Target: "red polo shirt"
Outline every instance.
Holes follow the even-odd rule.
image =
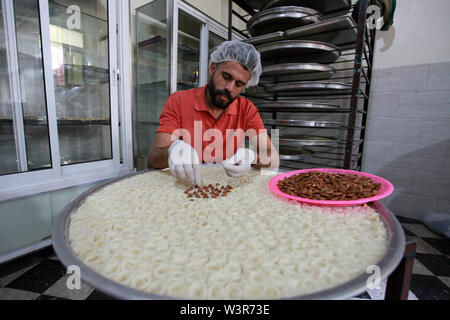
[[[256,134],[259,134],[259,130],[264,129],[264,124],[256,108],[252,102],[242,97],[238,96],[227,108],[217,120],[206,105],[206,86],[199,88],[176,92],[169,97],[164,106],[159,119],[160,124],[156,132],[168,133],[181,136],[184,141],[195,148],[201,160],[206,163],[219,162],[229,158],[235,154],[236,150],[244,145],[245,136],[251,137]]]

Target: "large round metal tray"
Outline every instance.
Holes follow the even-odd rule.
[[[261,11],[252,16],[247,23],[247,28],[252,36],[259,36],[278,31],[283,31],[319,22],[324,20],[324,17],[318,12],[316,10],[294,6],[286,6],[282,7],[278,7]]]
[[[264,91],[271,93],[291,93],[305,95],[330,95],[351,94],[352,86],[348,84],[337,82],[330,82],[308,81],[302,81],[296,82],[282,83],[264,87]]]
[[[292,119],[283,120],[279,119],[265,119],[263,124],[279,126],[298,127],[321,128],[342,128],[343,124],[339,122],[319,121],[298,120]]]
[[[258,46],[255,48],[260,52],[262,60],[266,62],[262,65],[267,65],[271,63],[291,63],[295,62],[300,63],[333,63],[338,59],[341,53],[340,49],[333,45],[324,42],[300,40],[285,40]]]
[[[55,252],[62,263],[66,266],[77,265],[80,269],[80,273],[82,280],[104,293],[119,299],[139,300],[148,299],[169,299],[173,300],[177,298],[153,294],[129,287],[114,281],[100,274],[82,262],[74,253],[70,245],[68,236],[71,216],[72,212],[78,208],[83,202],[85,198],[108,185],[132,176],[146,173],[149,171],[142,171],[120,177],[101,184],[90,189],[79,196],[67,205],[56,218],[52,227],[52,239]],[[403,230],[400,224],[393,214],[380,203],[374,202],[372,205],[379,213],[388,231],[388,248],[384,256],[377,264],[381,271],[380,276],[382,280],[388,277],[395,269],[402,258],[405,244],[405,238]],[[367,280],[373,274],[365,274],[336,287],[306,295],[288,298],[291,299],[344,299],[353,297],[366,291]]]
[[[338,16],[344,14],[350,10],[351,6],[350,0],[267,0],[261,8],[263,10],[280,6],[290,6],[295,5],[310,8],[316,10],[320,12],[328,17],[333,17]]]
[[[297,148],[291,147],[281,146],[278,151],[280,159],[281,160],[303,160],[311,157],[314,153],[314,151],[303,148]]]
[[[333,105],[310,102],[285,101],[274,101],[272,102],[261,102],[256,104],[259,111],[263,111],[267,110],[271,111],[290,112],[305,111],[312,112],[316,111],[321,112],[325,111],[329,112],[341,110],[339,106]]]
[[[263,67],[261,78],[262,82],[271,82],[275,83],[282,82],[307,81],[316,80],[323,80],[331,78],[335,74],[335,69],[329,65],[325,65],[316,63],[288,63],[284,64],[279,64],[271,65]]]

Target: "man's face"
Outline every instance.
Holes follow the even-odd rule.
[[[251,76],[251,72],[243,67],[241,64],[234,62],[225,62],[218,64],[212,63],[209,70],[210,82],[208,86],[208,91],[213,105],[218,108],[225,109],[232,103],[245,87]]]

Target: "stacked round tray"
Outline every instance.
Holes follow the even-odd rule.
[[[311,112],[315,112],[332,111],[330,112],[336,111],[340,109],[340,107],[335,105],[319,103],[311,102],[286,101],[285,101],[272,101],[268,102],[262,102],[257,104],[259,111],[269,111],[292,112],[302,111]]]
[[[277,119],[266,119],[265,121],[264,119],[264,124],[276,126],[298,127],[311,128],[340,128],[344,125],[340,122],[318,121],[299,120],[289,119],[283,120]]]
[[[341,53],[340,49],[334,45],[323,42],[303,40],[284,40],[257,46],[256,48],[260,53],[263,66],[266,67],[273,64],[282,63],[317,63],[326,64],[335,62],[339,57]]]
[[[324,20],[324,17],[318,12],[312,9],[295,6],[282,6],[260,11],[251,18],[247,23],[247,28],[252,36],[258,36],[279,31],[284,31],[310,24],[319,22]]]
[[[321,96],[330,96],[347,94],[351,93],[351,85],[331,80],[337,71],[330,65],[338,60],[342,52],[340,48],[332,43],[307,39],[301,39],[303,28],[312,28],[316,25],[322,25],[332,18],[348,12],[351,6],[349,0],[251,0],[246,3],[259,11],[251,17],[247,24],[247,29],[253,37],[245,41],[254,45],[260,53],[263,68],[260,80],[260,88],[246,92],[248,97],[259,100],[255,103],[259,111],[266,112],[341,112],[340,107],[332,104],[309,101],[314,100]],[[282,130],[279,138],[280,160],[301,160],[314,155],[314,151],[303,147],[336,147],[342,141],[329,137],[295,134],[284,134]],[[344,128],[343,123],[337,122],[306,120],[295,120],[265,119],[264,125],[287,130],[291,128],[309,128],[338,129]]]
[[[279,151],[280,156],[280,160],[303,160],[311,157],[314,153],[312,150],[310,150],[303,148],[284,146],[280,146]]]
[[[286,63],[284,64],[280,64],[270,65],[263,68],[261,76],[261,82],[264,83],[268,82],[273,83],[285,82],[300,81],[323,80],[331,78],[334,75],[335,71],[333,67],[316,63]]]

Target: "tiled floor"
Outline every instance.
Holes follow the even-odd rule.
[[[59,300],[63,299],[74,300],[107,300],[112,298],[82,282],[80,289],[68,290],[67,285],[67,279],[66,270],[54,254],[52,247],[0,266],[0,300]],[[417,238],[417,251],[410,288],[409,299],[430,300],[450,300],[450,241],[432,232],[419,221],[398,217],[404,228],[406,236],[411,236]],[[381,285],[381,290],[370,290],[354,299],[365,299],[380,300],[384,299],[384,292],[386,285],[386,280]]]

